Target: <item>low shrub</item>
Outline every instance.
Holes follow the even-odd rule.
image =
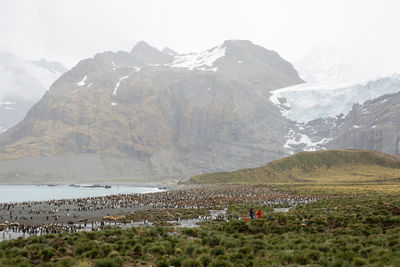
[[[111,259],[107,258],[109,259],[100,259],[95,261],[94,263],[94,267],[122,267],[123,265],[122,260],[120,259]]]
[[[208,255],[203,255],[200,259],[200,260],[204,267],[206,267],[210,265],[212,261],[212,258]]]
[[[182,266],[182,262],[183,262],[182,258],[178,257],[171,257],[168,262],[169,266],[180,267]]]
[[[225,253],[225,248],[221,246],[217,246],[211,249],[211,254],[215,256],[224,255]]]
[[[42,260],[44,261],[48,261],[55,256],[55,252],[54,249],[48,248],[47,249],[43,249],[39,254],[40,255]]]
[[[218,260],[212,262],[210,266],[213,267],[230,267],[232,266],[228,261],[220,259],[216,259]]]
[[[169,267],[169,264],[167,260],[165,259],[160,259],[158,262],[157,260],[156,267]]]
[[[188,258],[189,259],[185,259],[182,263],[182,267],[201,267],[202,265],[200,261],[196,259]]]

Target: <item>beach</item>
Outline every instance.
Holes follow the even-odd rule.
[[[0,203],[0,231],[8,229],[8,232],[14,232],[34,234],[41,233],[47,233],[72,232],[84,229],[89,230],[99,230],[108,225],[134,225],[135,221],[145,224],[154,224],[174,221],[178,222],[182,219],[202,218],[207,219],[213,219],[208,210],[217,209],[222,209],[231,203],[237,203],[248,202],[264,206],[280,204],[279,205],[293,206],[310,203],[316,200],[314,197],[293,195],[271,191],[269,187],[261,186],[226,185],[183,185],[167,191],[139,194],[122,194],[93,197],[42,201],[28,201],[16,203]]]

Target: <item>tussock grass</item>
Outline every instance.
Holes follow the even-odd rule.
[[[100,232],[50,235],[0,242],[0,266],[182,266],[274,266],[291,265],[328,266],[400,266],[400,200],[397,194],[375,194],[359,196],[336,197],[320,200],[307,205],[295,207],[286,213],[276,213],[271,210],[265,210],[271,218],[255,219],[247,222],[243,220],[235,220],[205,224],[195,229],[176,229],[169,227],[138,227],[130,229],[112,229]],[[248,214],[247,204],[236,204],[229,206],[228,212],[244,216]],[[53,244],[60,244],[56,250]]]

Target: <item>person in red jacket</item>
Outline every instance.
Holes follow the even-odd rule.
[[[261,220],[262,214],[262,210],[260,209],[258,209],[256,213],[259,220],[260,218]]]

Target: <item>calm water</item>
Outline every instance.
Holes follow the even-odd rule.
[[[58,185],[54,186],[44,185],[0,185],[0,203],[30,201],[40,201],[56,199],[81,198],[88,197],[102,196],[116,194],[143,193],[157,192],[162,191],[155,187],[140,187],[121,185],[114,185],[110,188],[98,187],[89,187],[89,185],[81,185],[78,187],[74,187],[67,185]]]

